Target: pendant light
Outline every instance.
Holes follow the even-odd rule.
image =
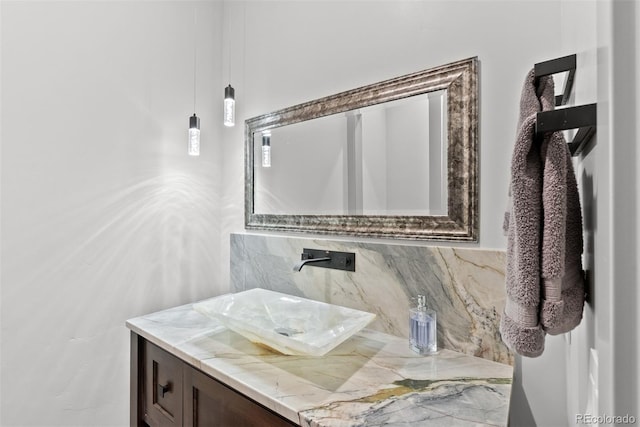
[[[235,91],[230,82],[224,90],[223,113],[223,124],[228,127],[233,127],[235,124]],[[229,20],[225,14],[225,7],[226,1],[223,1],[223,14],[224,18],[227,23],[227,36],[228,52],[229,82],[231,79],[231,29]]]
[[[235,124],[235,91],[233,87],[229,84],[224,91],[224,125],[228,127],[233,127]]]
[[[188,154],[192,156],[199,156],[200,152],[200,120],[195,113],[189,118],[188,148]]]
[[[197,117],[195,112],[196,108],[196,76],[197,54],[196,39],[197,41],[197,26],[196,11],[194,8],[194,63],[193,68],[194,76],[193,74],[194,104],[194,114],[189,117],[188,147],[188,154],[191,156],[200,156],[200,119]]]

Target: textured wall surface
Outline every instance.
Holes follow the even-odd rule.
[[[129,425],[129,334],[123,322],[128,318],[204,298],[229,283],[217,274],[221,239],[215,217],[219,216],[220,159],[214,151],[222,126],[221,102],[213,102],[221,80],[217,58],[220,52],[220,5],[215,2],[59,2],[2,1],[1,41],[2,71],[1,182],[1,288],[1,426],[118,426]],[[198,12],[198,114],[202,120],[202,148],[200,158],[187,156],[187,118],[193,113],[194,15]]]

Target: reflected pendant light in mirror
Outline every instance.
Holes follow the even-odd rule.
[[[271,167],[271,152],[270,139],[271,135],[270,131],[266,131],[262,133],[262,167],[266,168]]]

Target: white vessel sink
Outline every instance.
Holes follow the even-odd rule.
[[[228,294],[213,298],[194,304],[194,309],[205,316],[218,320],[230,329],[256,343],[267,346],[284,354],[299,355],[322,356],[363,328],[375,318],[375,314],[262,289],[257,288],[233,294]]]

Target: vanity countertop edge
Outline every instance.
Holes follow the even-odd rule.
[[[126,326],[141,337],[282,416],[302,426],[324,426],[331,427],[377,425],[453,425],[507,425],[513,374],[512,366],[448,350],[441,350],[435,356],[420,356],[410,350],[406,339],[368,329],[364,329],[323,357],[286,356],[254,344],[215,321],[201,315],[192,309],[191,303],[127,320]]]

